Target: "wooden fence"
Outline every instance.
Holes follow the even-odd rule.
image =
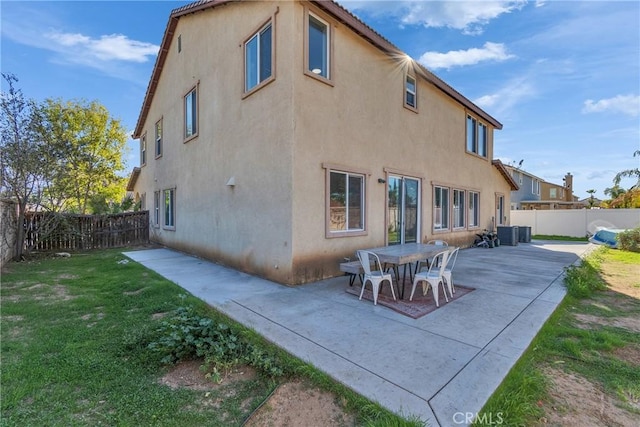
[[[29,213],[25,219],[25,230],[26,234],[25,245],[28,250],[48,251],[53,250],[75,250],[102,249],[149,243],[149,211],[142,211],[108,215],[82,215],[39,213]]]

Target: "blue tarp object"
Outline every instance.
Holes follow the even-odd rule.
[[[592,237],[588,238],[591,243],[599,244],[608,246],[612,248],[617,248],[617,241],[616,237],[618,233],[625,231],[624,229],[599,229]]]

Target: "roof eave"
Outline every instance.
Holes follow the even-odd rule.
[[[494,159],[493,161],[492,159],[492,164],[496,167],[501,174],[509,184],[511,189],[511,191],[515,191],[519,190],[519,186],[508,171],[504,165],[500,160],[496,159]]]

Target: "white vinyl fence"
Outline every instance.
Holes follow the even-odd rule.
[[[640,209],[576,209],[572,210],[510,210],[510,226],[531,226],[531,235],[556,235],[576,237],[583,237],[594,234],[599,228],[628,229],[640,227]]]

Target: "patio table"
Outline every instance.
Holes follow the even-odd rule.
[[[413,281],[413,273],[411,265],[419,261],[423,261],[431,257],[444,250],[451,249],[440,245],[417,243],[407,243],[409,244],[392,245],[370,249],[366,249],[378,255],[381,263],[388,264],[392,264],[398,285],[400,299],[403,299],[404,295],[406,273],[407,265],[409,268],[410,281]],[[399,269],[400,265],[404,266],[402,281],[402,290],[400,290]],[[418,267],[416,264],[416,271]]]

